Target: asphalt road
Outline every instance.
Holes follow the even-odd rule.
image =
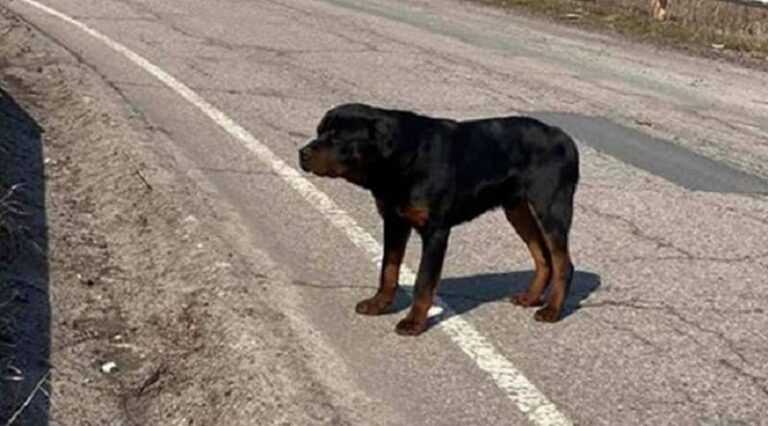
[[[765,424],[768,413],[768,285],[768,199],[764,194],[768,165],[768,75],[717,62],[692,58],[446,0],[316,0],[254,1],[44,0],[47,4],[127,47],[177,79],[252,134],[283,162],[295,167],[296,149],[310,137],[321,114],[336,103],[361,101],[458,118],[534,112],[549,120],[579,117],[563,127],[576,126],[582,155],[582,183],[577,194],[572,250],[577,267],[571,313],[557,325],[534,323],[531,311],[515,308],[504,299],[507,293],[524,288],[531,273],[527,251],[498,211],[453,232],[440,294],[449,306],[546,396],[563,415],[577,424]],[[22,0],[14,0],[9,6],[82,58],[123,95],[131,110],[174,140],[174,146],[147,148],[173,152],[183,169],[238,212],[244,232],[231,236],[234,245],[262,247],[288,271],[299,298],[287,303],[325,346],[330,365],[344,365],[344,379],[380,407],[370,412],[371,424],[524,424],[531,421],[497,379],[438,324],[418,339],[396,337],[393,325],[404,312],[376,318],[355,316],[353,304],[374,291],[377,271],[369,256],[267,163],[176,92],[100,40]],[[379,238],[380,223],[369,195],[342,182],[309,178],[367,233]],[[418,263],[418,242],[413,238],[407,261],[413,270]]]

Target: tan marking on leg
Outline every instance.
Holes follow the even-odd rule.
[[[382,262],[382,266],[379,279],[379,289],[375,295],[358,303],[355,308],[357,313],[365,315],[378,315],[388,312],[390,307],[394,301],[399,283],[399,277],[401,265],[405,254],[405,250],[410,230],[405,234],[400,236],[400,240],[391,241],[392,246],[385,250]]]
[[[516,304],[527,307],[541,305],[541,297],[548,284],[552,272],[550,254],[541,231],[526,202],[522,202],[513,208],[505,210],[507,218],[517,233],[527,246],[534,261],[535,273],[525,293],[513,295],[511,301]]]
[[[548,297],[546,306],[536,312],[534,317],[537,321],[550,322],[555,322],[560,319],[567,295],[569,284],[570,275],[572,274],[572,265],[566,242],[562,242],[549,236],[545,236],[551,254],[552,268],[552,288]]]
[[[396,331],[398,334],[405,335],[417,335],[421,333],[426,329],[427,323],[427,318],[429,310],[433,304],[434,292],[431,292],[422,297],[417,295],[407,316],[397,324]]]

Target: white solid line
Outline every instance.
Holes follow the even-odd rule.
[[[196,107],[232,136],[238,139],[262,161],[268,165],[311,204],[328,218],[334,226],[347,235],[354,244],[364,250],[374,264],[379,265],[383,250],[379,242],[359,225],[329,197],[276,155],[264,144],[258,140],[249,132],[184,84],[143,57],[105,35],[66,15],[34,0],[21,0],[27,4],[69,23],[104,43],[155,77]],[[483,336],[469,323],[460,317],[440,299],[436,298],[436,302],[444,311],[440,314],[447,318],[438,325],[476,364],[479,368],[489,374],[496,384],[533,424],[545,426],[571,425],[570,421],[556,406]],[[411,269],[404,266],[401,274],[403,281],[410,283],[415,282],[415,275]]]

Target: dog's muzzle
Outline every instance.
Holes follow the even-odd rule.
[[[312,157],[312,150],[309,146],[305,146],[299,150],[299,164],[303,171],[308,172],[310,171],[309,164]]]

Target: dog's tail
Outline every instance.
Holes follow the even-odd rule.
[[[535,161],[539,166],[532,169],[525,190],[525,198],[529,201],[542,225],[544,233],[553,232],[558,234],[560,238],[566,239],[570,229],[573,210],[573,201],[578,181],[580,177],[579,164],[579,155],[576,143],[568,134],[556,127],[549,127],[546,146]]]
[[[546,167],[551,167],[558,170],[559,179],[558,186],[576,185],[580,178],[580,161],[578,149],[575,140],[559,127],[549,127],[548,131],[550,144],[546,157],[549,163]]]

